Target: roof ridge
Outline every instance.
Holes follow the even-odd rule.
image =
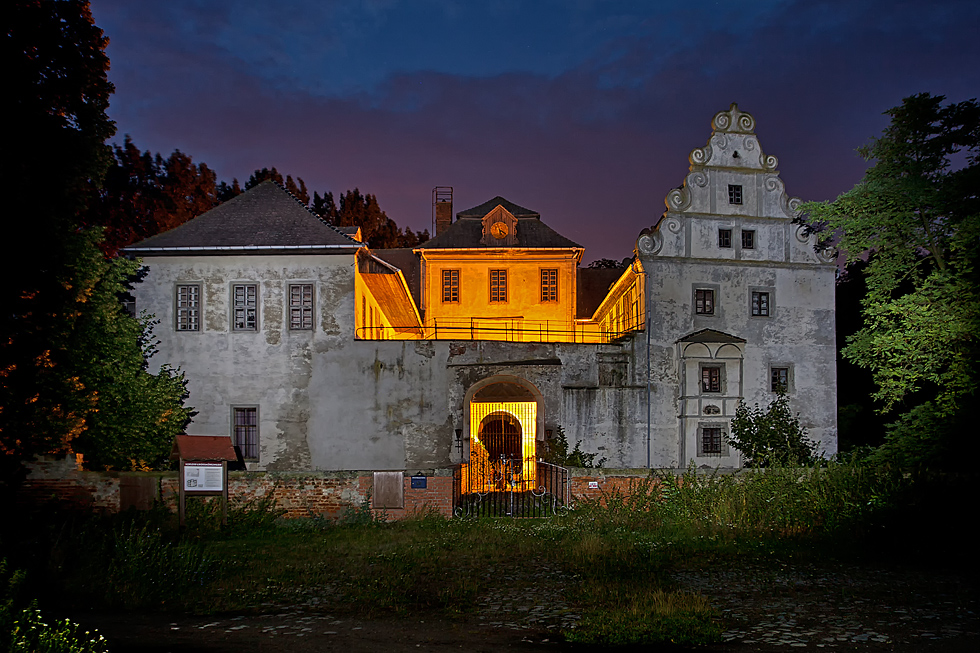
[[[348,235],[342,232],[335,226],[326,221],[324,218],[311,209],[308,205],[304,203],[283,185],[276,180],[270,179],[270,181],[287,194],[312,216],[325,226],[331,229],[340,235],[355,243],[362,243],[362,241],[358,241],[352,238]]]

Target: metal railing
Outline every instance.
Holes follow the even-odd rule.
[[[461,464],[454,470],[453,483],[453,514],[460,517],[491,517],[536,518],[549,517],[566,512],[570,501],[568,470],[559,466],[539,461],[534,465],[534,478],[528,478],[526,461],[519,457],[501,456],[498,460]]]

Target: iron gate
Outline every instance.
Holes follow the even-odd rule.
[[[462,464],[454,469],[453,484],[453,507],[455,516],[532,518],[549,517],[566,512],[569,500],[568,469],[545,462],[528,461],[520,457],[503,454],[495,459],[471,460],[470,464]]]

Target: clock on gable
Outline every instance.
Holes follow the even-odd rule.
[[[481,242],[484,246],[496,247],[517,245],[517,218],[502,206],[498,205],[483,217],[483,235]]]

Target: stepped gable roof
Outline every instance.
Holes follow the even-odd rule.
[[[416,249],[523,248],[582,248],[582,246],[560,235],[540,220],[540,214],[515,204],[498,196],[476,207],[457,213],[457,220],[441,234],[419,245]],[[516,244],[507,245],[496,243],[487,246],[481,242],[483,235],[482,218],[495,209],[499,204],[518,219],[516,231]]]
[[[261,250],[316,250],[357,249],[362,244],[328,224],[277,183],[265,180],[260,184],[171,230],[151,237],[128,247],[122,251],[139,255],[161,255],[181,253],[188,251]]]

